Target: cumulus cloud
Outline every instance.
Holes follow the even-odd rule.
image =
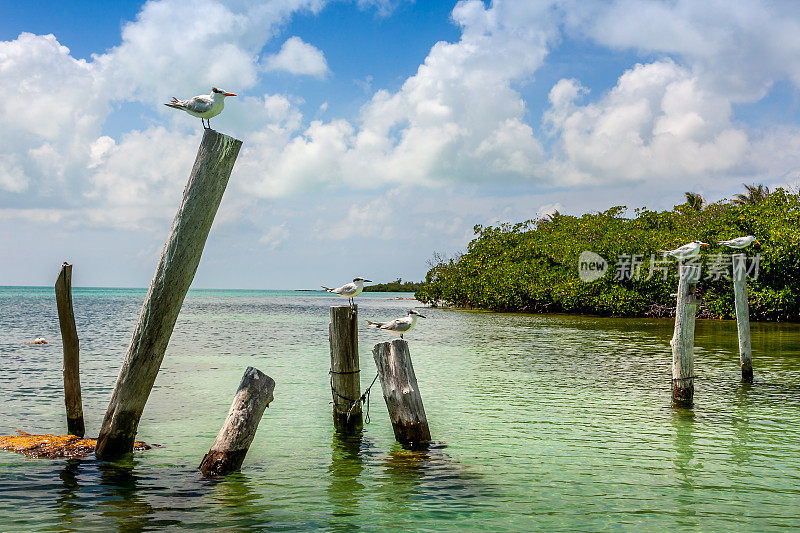
[[[215,86],[236,88],[236,92],[252,87],[258,81],[259,55],[261,50],[293,13],[300,11],[316,13],[326,4],[328,0],[295,0],[255,2],[224,2],[217,0],[163,0],[146,2],[135,21],[123,26],[122,43],[105,54],[94,57],[95,61],[103,70],[103,79],[118,98],[137,98],[146,102],[157,102],[176,91]],[[186,12],[197,14],[187,19]]]
[[[329,71],[323,52],[312,45],[305,42],[297,36],[293,36],[285,41],[279,52],[266,58],[264,62],[265,70],[285,71],[297,75],[306,75],[321,78],[325,77]]]
[[[557,155],[553,163],[557,180],[572,184],[605,183],[618,181],[659,180],[665,178],[693,178],[708,173],[721,172],[739,167],[747,155],[748,135],[731,122],[732,115],[730,102],[716,95],[710,95],[701,89],[696,78],[690,72],[667,60],[634,67],[622,75],[613,89],[596,103],[581,105],[577,101],[587,91],[575,80],[560,80],[550,92],[551,107],[546,114],[545,120],[557,137]]]
[[[650,182],[682,192],[687,183],[744,180],[743,176],[789,176],[800,162],[800,130],[791,127],[753,129],[735,119],[736,103],[757,102],[776,81],[786,80],[800,87],[799,8],[792,2],[747,0],[737,3],[646,0],[602,2],[495,0],[462,0],[453,5],[452,20],[461,33],[457,41],[435,43],[418,69],[395,90],[375,89],[371,77],[362,85],[367,96],[356,117],[329,116],[331,110],[304,117],[299,96],[257,92],[267,68],[323,78],[330,72],[323,52],[294,35],[283,42],[278,54],[261,56],[294,12],[317,13],[327,0],[299,0],[250,2],[211,0],[158,0],[145,3],[134,21],[124,26],[119,45],[87,61],[74,59],[55,37],[26,34],[0,44],[0,129],[15,132],[0,145],[0,207],[18,207],[28,202],[72,213],[84,209],[86,223],[146,228],[148,219],[171,216],[190,166],[197,133],[183,115],[174,114],[159,104],[168,96],[189,96],[199,88],[217,85],[242,95],[228,103],[222,119],[235,135],[246,140],[230,187],[243,206],[312,191],[351,190],[381,192],[407,186],[431,188],[504,187],[513,195],[519,186],[579,188],[606,185],[621,187]],[[519,88],[531,83],[565,33],[603,47],[640,50],[649,57],[625,71],[613,86],[589,92],[580,80],[564,78],[551,88],[545,117],[533,117]],[[150,112],[149,123],[113,137],[105,134],[102,125],[117,104],[137,100]],[[344,232],[370,217],[379,221],[393,207],[368,202],[348,209]],[[359,5],[381,11],[398,5],[389,0],[362,0]],[[180,14],[188,10],[204,14],[188,22]]]
[[[175,184],[186,178],[187,154],[186,134],[175,128],[151,127],[144,131],[130,131],[115,139],[102,134],[103,124],[117,103],[137,99],[163,115],[165,108],[159,104],[170,95],[189,96],[195,88],[216,85],[246,88],[254,85],[259,75],[259,52],[295,11],[318,12],[327,0],[292,0],[281,2],[248,3],[193,0],[188,3],[175,0],[147,1],[135,20],[123,27],[121,44],[89,61],[75,59],[55,36],[23,33],[13,40],[0,42],[0,90],[5,96],[0,102],[0,129],[15,134],[6,136],[0,148],[0,190],[15,196],[12,206],[29,204],[83,209],[91,215],[81,218],[88,223],[109,220],[116,224],[129,215],[131,227],[150,216],[160,217],[164,207],[160,199],[182,189]],[[248,99],[249,104],[263,106],[265,122],[247,127],[259,141],[286,138],[269,134],[271,128],[297,129],[301,117],[273,95],[272,100]],[[183,14],[188,9],[204,14],[187,22]]]
[[[266,162],[262,181],[253,188],[258,194],[267,195],[335,183],[357,188],[372,188],[413,184],[439,187],[442,183],[514,180],[536,178],[543,175],[545,154],[531,127],[525,121],[525,102],[512,85],[525,80],[541,65],[556,34],[552,11],[547,5],[537,6],[515,2],[497,2],[488,8],[480,0],[460,1],[452,12],[453,21],[462,29],[462,38],[456,43],[440,42],[435,44],[415,75],[407,79],[397,93],[379,89],[363,107],[357,122],[336,119],[329,122],[314,122],[285,146],[277,160]]]
[[[637,49],[647,53],[664,53],[679,57],[692,65],[693,71],[716,91],[733,100],[750,101],[763,97],[771,85],[779,80],[788,79],[796,86],[800,86],[800,41],[796,38],[800,31],[800,4],[791,0],[742,0],[732,4],[723,0],[698,2],[691,0],[615,0],[611,2],[578,2],[571,0],[564,5],[568,28],[586,36],[605,46]]]

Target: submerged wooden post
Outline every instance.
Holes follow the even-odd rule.
[[[259,422],[266,408],[273,399],[275,381],[255,368],[247,367],[226,419],[219,433],[209,451],[204,457],[199,468],[205,476],[225,475],[240,468],[257,430]]]
[[[675,320],[674,333],[671,344],[673,358],[672,369],[672,398],[675,405],[690,406],[693,400],[694,358],[694,338],[697,301],[694,293],[699,270],[695,267],[679,265],[679,280]]]
[[[390,416],[396,440],[405,446],[416,448],[424,448],[432,440],[415,374],[413,368],[407,341],[400,339],[395,340],[376,344],[373,349],[373,355],[380,378],[383,394]]]
[[[361,397],[358,343],[357,306],[330,306],[329,336],[331,365],[330,372],[331,391],[333,404],[333,417],[335,430],[345,432],[357,430],[363,426],[362,411],[362,404],[357,400]]]
[[[62,340],[63,354],[63,374],[66,412],[67,416],[67,434],[83,437],[85,433],[81,393],[79,365],[79,341],[76,328],[72,303],[71,280],[72,265],[64,261],[55,284],[55,293]]]
[[[162,361],[168,343],[184,299],[198,266],[205,243],[241,145],[240,141],[212,130],[206,129],[179,208],[146,297],[99,433],[96,455],[98,459],[109,459],[131,452],[139,421]]]
[[[749,315],[749,310],[746,279],[746,256],[743,254],[736,254],[732,255],[733,267],[735,305],[738,335],[741,371],[743,381],[748,382],[753,382],[752,354]]]

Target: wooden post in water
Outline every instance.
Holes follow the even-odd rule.
[[[688,406],[692,405],[694,388],[693,384],[694,374],[694,338],[697,301],[694,293],[699,271],[696,267],[691,266],[679,265],[679,280],[675,320],[674,333],[671,344],[673,358],[672,371],[672,398],[675,405]]]
[[[275,380],[252,367],[248,367],[244,374],[226,419],[219,433],[209,451],[204,457],[199,468],[205,476],[224,475],[239,469],[252,442],[265,409],[273,399]]]
[[[335,430],[342,432],[349,432],[356,431],[363,426],[362,411],[362,404],[357,400],[361,397],[359,358],[358,345],[357,306],[330,306],[329,336],[331,365],[330,370],[330,377],[333,406],[333,419]]]
[[[753,383],[752,354],[749,315],[749,310],[746,280],[746,254],[734,254],[732,257],[733,266],[735,306],[739,345],[741,371],[743,381]]]
[[[376,344],[373,349],[373,355],[380,378],[383,394],[390,416],[396,440],[405,446],[413,448],[425,448],[431,440],[430,432],[415,374],[413,368],[407,341],[400,339]]]
[[[81,393],[79,365],[79,341],[76,328],[72,303],[71,280],[72,265],[64,261],[55,284],[55,293],[62,340],[63,354],[63,374],[66,412],[67,416],[67,433],[82,438],[85,433]]]
[[[206,129],[177,213],[143,306],[104,418],[96,449],[98,459],[111,459],[131,452],[139,421],[160,367],[168,343],[184,299],[197,269],[206,240],[242,143],[238,140],[211,130]]]

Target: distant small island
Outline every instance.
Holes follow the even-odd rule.
[[[400,277],[396,281],[385,283],[380,283],[364,286],[364,292],[418,292],[422,287],[424,282],[416,282],[404,281]]]

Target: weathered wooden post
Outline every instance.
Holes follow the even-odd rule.
[[[672,372],[672,398],[675,405],[690,406],[693,400],[694,360],[694,338],[697,301],[695,294],[695,289],[699,274],[699,268],[692,266],[679,265],[679,281],[675,319],[674,334],[670,343],[673,357]]]
[[[239,469],[252,442],[264,412],[273,399],[275,381],[255,368],[247,367],[226,419],[219,433],[209,451],[204,457],[199,468],[205,476],[224,475]]]
[[[358,344],[357,306],[330,306],[330,313],[329,335],[331,364],[330,373],[331,390],[333,405],[333,416],[334,426],[337,431],[344,432],[356,431],[363,426],[360,383],[360,376]]]
[[[72,265],[64,261],[55,284],[55,293],[62,339],[63,357],[63,374],[68,434],[83,437],[85,433],[81,393],[79,365],[79,341],[76,328],[72,303],[71,280]]]
[[[373,355],[380,378],[383,394],[390,416],[396,440],[405,446],[413,448],[424,448],[432,440],[411,359],[407,341],[400,339],[376,344],[373,349]]]
[[[749,316],[749,310],[746,277],[746,254],[734,254],[732,257],[734,293],[740,357],[741,372],[743,381],[753,383],[752,355]]]
[[[183,301],[196,272],[206,240],[242,143],[238,140],[211,130],[205,130],[192,171],[153,279],[146,297],[102,425],[96,450],[97,459],[109,459],[131,452],[139,421],[156,377]]]

